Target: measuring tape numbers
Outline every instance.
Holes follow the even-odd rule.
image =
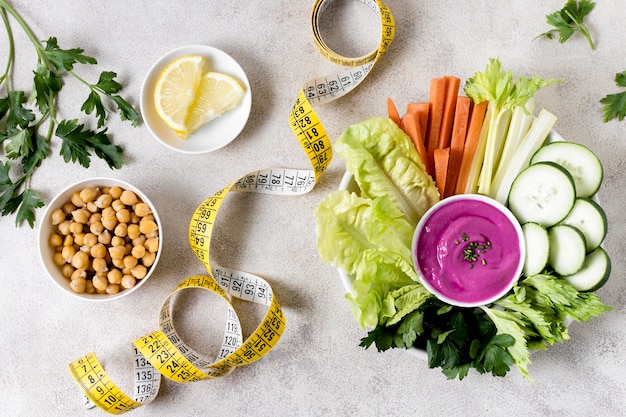
[[[193,214],[188,228],[188,238],[191,249],[206,269],[207,275],[191,276],[179,282],[162,304],[159,314],[157,330],[133,341],[133,358],[134,386],[132,394],[125,393],[111,380],[93,352],[83,356],[68,365],[69,372],[84,396],[86,408],[98,408],[110,414],[121,414],[149,403],[156,398],[163,377],[179,383],[189,383],[226,376],[236,368],[250,364],[264,357],[277,343],[285,330],[285,318],[269,283],[259,276],[245,272],[219,266],[210,261],[210,248],[214,225],[221,205],[230,192],[245,192],[289,196],[302,195],[312,190],[332,161],[332,149],[330,140],[313,106],[326,103],[347,94],[360,84],[389,46],[395,33],[393,16],[385,4],[377,0],[357,0],[378,15],[382,26],[380,45],[373,51],[360,58],[347,58],[334,53],[324,42],[319,31],[319,23],[324,10],[335,0],[317,0],[312,11],[312,23],[315,46],[326,59],[346,69],[332,75],[311,80],[303,86],[289,115],[289,124],[310,162],[312,169],[287,169],[277,168],[260,170],[248,174],[202,201]],[[222,342],[216,357],[212,360],[197,352],[184,342],[177,332],[172,319],[172,300],[175,295],[186,290],[204,290],[217,294],[227,305],[227,314]],[[266,314],[251,335],[244,339],[240,320],[231,302],[233,298],[259,304],[267,308]]]

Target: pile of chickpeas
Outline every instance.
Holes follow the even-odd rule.
[[[52,211],[50,220],[53,226],[53,232],[50,236],[49,243],[54,249],[53,262],[59,266],[64,277],[70,280],[70,287],[75,293],[102,294],[115,294],[135,286],[139,280],[144,278],[155,261],[159,245],[159,230],[153,214],[148,206],[133,191],[117,186],[111,187],[87,187],[73,194],[70,200],[61,207]]]

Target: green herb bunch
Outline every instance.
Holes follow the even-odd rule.
[[[547,23],[555,28],[541,34],[536,37],[546,37],[552,40],[557,34],[560,43],[564,43],[568,40],[576,33],[580,33],[587,41],[591,49],[595,51],[595,46],[588,28],[584,22],[584,18],[594,9],[595,3],[589,0],[568,0],[563,8],[546,16]]]
[[[87,169],[90,165],[92,152],[107,163],[111,169],[118,169],[123,165],[122,148],[112,143],[107,132],[107,114],[119,112],[120,120],[128,120],[136,127],[140,122],[138,112],[119,93],[123,86],[115,80],[116,72],[102,71],[97,82],[93,84],[80,77],[73,67],[78,64],[97,64],[97,60],[84,54],[81,48],[61,49],[54,36],[45,41],[39,41],[18,12],[4,0],[0,0],[0,14],[6,30],[9,45],[6,68],[0,75],[0,142],[4,155],[0,152],[0,212],[2,216],[16,214],[16,226],[25,221],[34,228],[35,210],[44,205],[38,192],[31,187],[30,179],[43,160],[49,156],[53,135],[61,140],[60,154],[66,162],[78,163]],[[16,21],[32,43],[37,53],[37,58],[30,95],[12,88],[11,79],[15,54],[13,32],[10,24],[9,15]],[[97,121],[97,129],[91,130],[77,119],[58,120],[56,116],[57,99],[67,77],[71,77],[88,87],[89,95],[82,105],[81,110],[88,115],[94,114]]]

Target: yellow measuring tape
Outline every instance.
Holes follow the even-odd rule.
[[[181,281],[165,300],[160,311],[157,330],[133,342],[134,391],[131,397],[117,387],[104,370],[94,353],[89,353],[69,364],[67,368],[86,399],[85,406],[89,408],[97,407],[111,414],[121,414],[151,402],[158,394],[162,376],[179,383],[186,383],[226,376],[236,368],[249,364],[265,356],[277,343],[285,330],[285,318],[270,285],[262,278],[252,274],[222,267],[210,262],[210,247],[212,232],[219,208],[230,191],[238,191],[282,195],[300,195],[311,191],[332,160],[331,143],[312,105],[326,103],[347,94],[360,84],[391,43],[394,35],[394,19],[388,8],[379,0],[357,0],[377,14],[382,24],[381,44],[371,53],[361,58],[346,58],[335,53],[325,45],[319,32],[319,20],[323,12],[334,0],[317,0],[312,11],[312,24],[315,44],[325,58],[348,69],[330,76],[317,78],[306,83],[300,92],[290,114],[289,121],[291,128],[309,159],[313,170],[287,169],[265,169],[248,174],[203,201],[194,212],[189,226],[188,237],[191,248],[208,271],[208,276],[192,276]],[[175,329],[171,314],[171,300],[174,295],[188,289],[208,290],[218,295],[227,303],[227,315],[222,345],[216,358],[212,360],[196,352],[181,339]],[[266,306],[267,311],[262,321],[251,335],[244,340],[239,319],[231,301],[232,297]]]

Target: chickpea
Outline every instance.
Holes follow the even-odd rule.
[[[156,253],[154,252],[146,252],[144,256],[141,259],[142,264],[147,267],[151,267],[154,263],[156,259]]]
[[[72,235],[68,235],[63,238],[63,246],[73,246],[74,242],[74,239]]]
[[[84,226],[82,223],[76,222],[75,221],[70,223],[70,233],[74,234],[83,232],[84,228]]]
[[[119,293],[120,289],[120,286],[117,284],[109,284],[106,289],[105,292],[108,294],[115,294]]]
[[[63,242],[63,238],[58,234],[56,233],[54,233],[50,235],[49,241],[49,245],[53,247],[60,246],[61,246]]]
[[[121,271],[118,269],[112,269],[108,272],[107,277],[107,279],[109,283],[114,284],[120,284],[122,281],[123,276]]]
[[[124,204],[130,206],[134,205],[138,203],[138,198],[134,192],[130,190],[125,190],[121,193],[120,197],[120,201]]]
[[[95,289],[91,280],[86,280],[84,293],[91,294],[95,293]]]
[[[72,246],[64,246],[62,252],[62,256],[65,261],[65,262],[70,263],[76,253],[76,249]]]
[[[81,200],[86,203],[90,202],[96,199],[99,194],[99,190],[95,187],[87,187],[80,191],[79,195]]]
[[[97,222],[92,223],[89,228],[90,232],[95,235],[97,236],[101,234],[103,232],[104,228],[104,226],[101,221],[97,221]]]
[[[127,226],[127,231],[128,237],[132,240],[133,240],[137,238],[141,235],[141,233],[137,224],[131,224]]]
[[[107,262],[102,258],[94,258],[92,262],[92,266],[93,270],[97,273],[109,271],[108,270]]]
[[[106,277],[95,275],[92,280],[93,285],[97,292],[104,291],[105,291],[108,285],[109,285],[108,281]]]
[[[71,259],[71,263],[74,268],[79,269],[86,269],[89,265],[89,254],[86,254],[88,253],[81,251],[77,251]]]
[[[103,244],[99,243],[97,244],[92,246],[90,250],[90,253],[92,257],[97,258],[103,258],[105,257],[107,253],[107,249],[106,248]]]
[[[138,235],[140,236],[132,240],[132,245],[135,246],[144,245],[147,239],[145,235]]]
[[[105,245],[109,245],[111,243],[112,239],[113,236],[111,235],[110,231],[105,229],[102,232],[98,237],[98,242]]]
[[[72,194],[70,201],[75,207],[84,207],[85,205],[85,203],[80,196],[80,192],[76,192]]]
[[[119,269],[123,269],[124,267],[123,256],[119,258],[112,258],[111,260],[111,264],[112,262],[113,266]]]
[[[145,234],[146,239],[151,238],[155,238],[159,236],[158,230],[156,230],[150,233]]]
[[[116,213],[116,215],[118,222],[122,223],[126,223],[130,222],[131,217],[130,212],[128,209],[125,208],[120,210]]]
[[[54,226],[58,225],[65,220],[66,215],[65,214],[62,209],[55,209],[51,214],[51,222]]]
[[[158,249],[159,243],[158,238],[149,238],[151,239],[147,239],[144,245],[146,249],[150,252],[156,252]]]
[[[97,207],[102,209],[110,206],[113,200],[112,196],[110,194],[106,193],[107,194],[102,194],[96,199],[95,203]]]
[[[101,222],[104,227],[105,228],[109,230],[113,230],[117,224],[118,222],[117,217],[114,215],[103,215]]]
[[[90,232],[84,235],[83,244],[88,247],[91,247],[98,243],[98,236]]]
[[[136,278],[132,275],[124,275],[122,279],[121,284],[122,288],[128,289],[134,287],[136,283]]]
[[[142,245],[137,245],[136,247],[135,245],[131,251],[131,255],[136,258],[138,259],[143,258],[143,257],[146,253],[146,250],[144,246]]]
[[[77,208],[75,205],[70,202],[68,202],[64,204],[61,209],[66,214],[64,215],[68,215]]]
[[[62,274],[65,278],[70,279],[75,270],[74,269],[70,264],[64,264],[61,269]]]
[[[121,210],[126,208],[126,206],[121,200],[117,199],[112,202],[111,206],[115,212],[117,212]]]
[[[109,254],[112,260],[119,259],[123,259],[125,255],[126,251],[124,246],[111,246],[113,247],[109,247]]]
[[[101,220],[102,215],[101,212],[95,212],[97,213],[93,213],[88,220],[87,224],[90,225],[91,225],[97,222],[100,222]]]
[[[82,279],[86,279],[87,275],[86,270],[84,269],[75,269],[70,278],[71,280]]]
[[[82,246],[84,245],[84,241],[85,233],[81,231],[81,232],[75,234],[73,239],[75,245]]]
[[[146,203],[137,203],[134,208],[134,211],[136,215],[140,217],[144,217],[151,213],[151,211],[149,207]]]
[[[131,274],[138,279],[140,279],[144,278],[147,274],[147,268],[143,265],[139,264],[132,268],[131,269]]]
[[[111,245],[114,246],[124,246],[125,244],[126,243],[124,238],[120,236],[113,236],[111,240]]]
[[[70,287],[74,292],[79,293],[83,293],[86,291],[87,287],[87,282],[84,278],[80,278],[78,279],[72,280],[70,283]]]
[[[128,227],[126,223],[117,223],[119,224],[115,227],[114,232],[115,236],[118,236],[123,238],[127,236],[128,231]]]
[[[157,230],[158,228],[157,224],[153,221],[154,220],[144,218],[140,221],[139,225],[141,233],[146,234],[151,233]]]
[[[60,252],[57,252],[53,254],[53,261],[55,265],[60,266],[64,265],[66,262],[66,261]]]
[[[134,224],[138,224],[139,223],[141,218],[134,212],[131,213],[131,218],[130,223]]]
[[[95,201],[91,201],[86,204],[86,208],[89,212],[90,213],[95,213],[99,211],[99,209],[96,205]]]
[[[138,263],[138,259],[135,257],[131,255],[129,255],[124,257],[124,264],[125,268],[130,268],[128,269],[135,267]]]
[[[114,186],[110,188],[108,193],[112,196],[113,199],[119,199],[123,191],[121,187],[117,186]]]
[[[70,227],[71,221],[67,220],[62,221],[57,227],[58,232],[62,234],[63,235],[68,235],[70,232]]]

